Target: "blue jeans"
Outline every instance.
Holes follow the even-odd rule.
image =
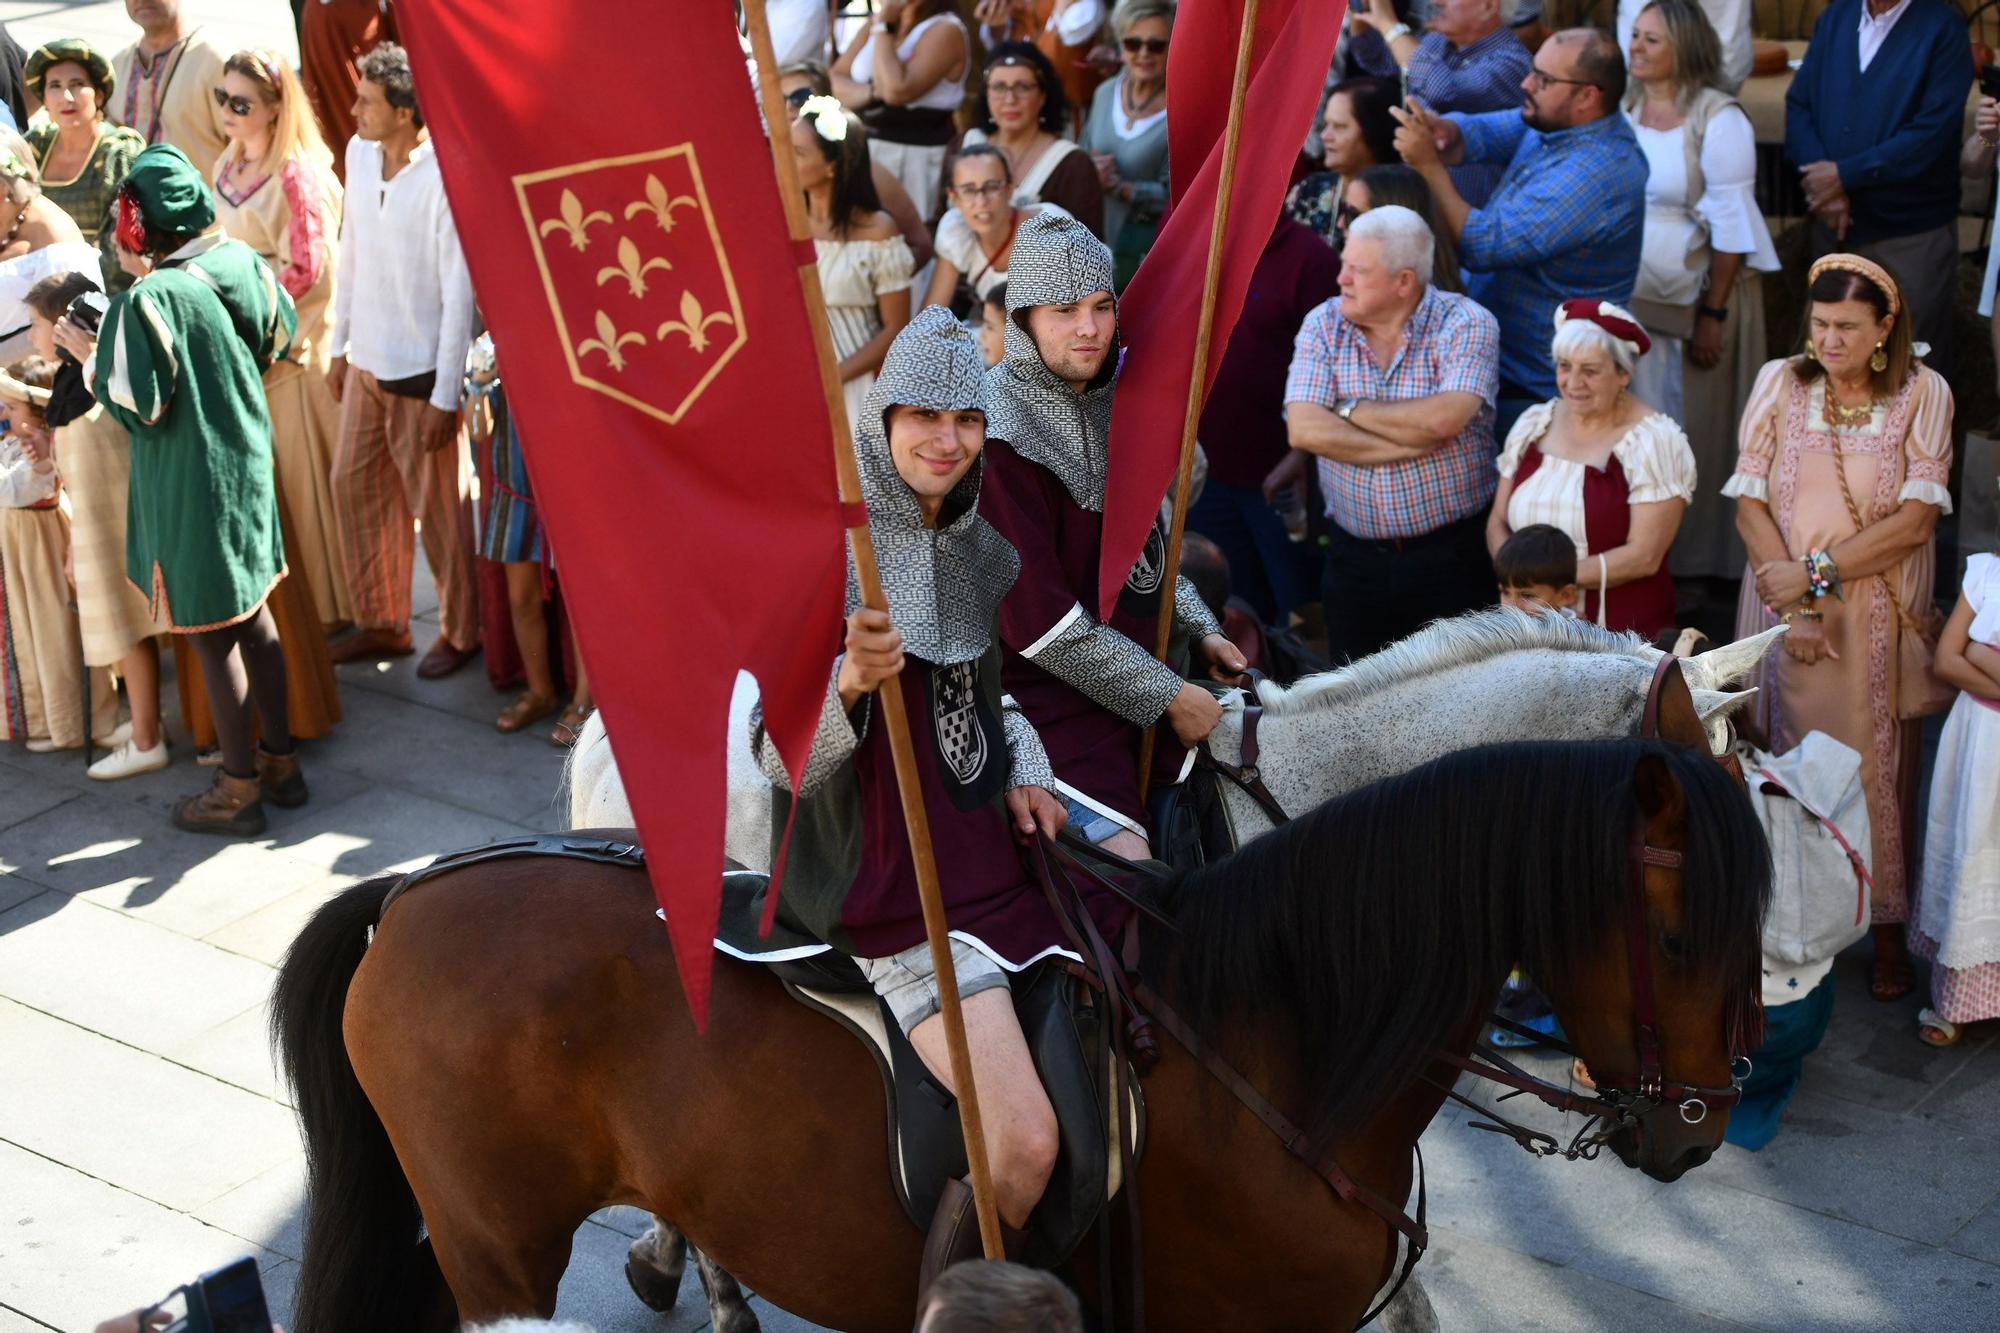
[[[1188,514],[1187,527],[1213,540],[1228,559],[1232,577],[1232,593],[1247,600],[1265,624],[1283,626],[1292,608],[1314,599],[1317,560],[1309,543],[1291,541],[1280,516],[1264,498],[1260,488],[1235,487],[1210,477]]]

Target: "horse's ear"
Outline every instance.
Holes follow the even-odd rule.
[[[1634,791],[1639,808],[1649,822],[1664,817],[1677,820],[1684,808],[1686,798],[1664,759],[1657,755],[1646,755],[1637,762],[1634,774]]]
[[[1661,683],[1656,720],[1656,732],[1662,738],[1708,751],[1711,739],[1697,709],[1688,681],[1678,667],[1668,671]]]
[[[1694,689],[1720,690],[1739,681],[1757,666],[1774,642],[1787,631],[1788,625],[1781,624],[1762,632],[1684,659],[1681,668]]]

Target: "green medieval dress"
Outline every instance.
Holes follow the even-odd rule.
[[[97,400],[130,432],[132,445],[127,551],[128,576],[148,597],[154,617],[180,634],[228,626],[255,614],[285,570],[268,413],[260,375],[288,347],[296,326],[296,310],[266,262],[249,247],[218,232],[197,237],[160,262],[159,267],[114,299],[103,320],[91,375]]]

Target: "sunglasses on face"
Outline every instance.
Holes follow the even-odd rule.
[[[225,88],[215,87],[212,92],[216,105],[238,116],[248,116],[253,110],[252,100],[248,97],[229,94]]]
[[[785,94],[784,101],[790,107],[795,109],[800,108],[814,95],[813,89],[809,87],[802,87]]]
[[[1129,54],[1137,55],[1143,51],[1155,55],[1164,54],[1168,49],[1168,39],[1144,38],[1129,36],[1122,40],[1123,49]]]

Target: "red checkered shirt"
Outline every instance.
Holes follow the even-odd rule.
[[[1488,509],[1497,485],[1493,428],[1498,381],[1499,326],[1493,315],[1467,297],[1429,288],[1406,325],[1402,344],[1386,371],[1378,366],[1361,330],[1342,317],[1337,297],[1316,308],[1305,320],[1297,336],[1285,392],[1285,402],[1310,402],[1332,410],[1344,398],[1401,402],[1455,390],[1479,395],[1483,403],[1460,433],[1421,459],[1366,467],[1321,458],[1318,463],[1327,516],[1348,534],[1370,540],[1416,537]]]

